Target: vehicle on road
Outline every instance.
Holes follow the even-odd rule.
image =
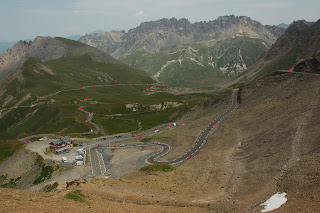
[[[66,157],[62,157],[62,161],[63,163],[67,163],[67,158]]]
[[[119,138],[122,137],[120,136],[122,135],[118,135],[114,137]]]
[[[153,132],[158,133],[160,132],[160,130],[156,130]]]
[[[120,147],[124,147],[126,145],[122,144],[121,143]]]
[[[177,124],[175,123],[173,123],[173,126],[177,126]]]

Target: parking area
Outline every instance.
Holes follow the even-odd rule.
[[[78,141],[75,141],[78,145],[77,147],[73,147],[69,148],[67,152],[59,153],[61,154],[56,154],[49,150],[48,151],[49,143],[54,141],[57,139],[47,139],[49,140],[41,141],[29,142],[26,147],[28,149],[34,152],[36,152],[43,157],[46,161],[50,161],[59,163],[63,165],[64,164],[72,164],[74,165],[77,161],[81,161],[83,162],[85,157],[85,153],[79,154],[78,148],[79,149],[84,149],[85,145],[80,143],[78,144]],[[63,162],[63,161],[62,157],[66,158],[66,162]],[[77,159],[76,160],[76,156],[78,156]],[[83,157],[79,157],[79,156],[82,156]]]

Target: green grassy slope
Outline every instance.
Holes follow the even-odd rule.
[[[246,67],[250,67],[256,60],[260,54],[267,50],[261,39],[250,38],[246,37],[236,37],[222,40],[214,44],[200,44],[202,43],[184,45],[180,45],[173,47],[163,49],[157,53],[148,53],[144,51],[138,51],[120,60],[133,67],[145,70],[153,76],[157,76],[160,81],[172,87],[184,87],[211,86],[217,84],[230,77],[240,73],[235,65],[242,66],[246,63]],[[227,69],[223,73],[221,68]]]
[[[145,73],[131,68],[123,64],[109,64],[96,62],[89,53],[74,57],[65,57],[44,63],[30,57],[19,69],[20,73],[18,77],[12,79],[1,85],[4,92],[0,98],[0,141],[26,137],[30,135],[52,133],[70,134],[76,132],[88,132],[93,126],[86,122],[87,115],[79,110],[79,106],[84,106],[86,110],[95,113],[93,121],[102,126],[107,134],[137,130],[140,122],[143,130],[174,119],[187,111],[196,104],[207,99],[211,94],[182,95],[178,96],[163,91],[164,87],[158,87],[155,91],[162,91],[154,94],[150,91],[146,91],[147,84],[155,82]],[[166,102],[176,102],[184,104],[178,107],[159,111],[150,111],[149,104],[162,104]],[[138,102],[141,106],[138,113],[126,108],[124,104],[131,104]],[[115,114],[121,114],[124,116],[109,116]],[[130,86],[128,84],[143,84]]]

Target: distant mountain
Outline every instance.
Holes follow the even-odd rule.
[[[67,38],[68,39],[77,41],[79,39],[84,35],[72,35],[65,38]]]
[[[16,42],[0,42],[0,54],[6,51],[13,46]]]
[[[0,55],[0,141],[10,138],[24,137],[23,135],[31,135],[37,132],[56,132],[65,129],[67,132],[88,131],[93,127],[86,123],[82,113],[76,111],[80,104],[80,99],[87,97],[89,90],[81,90],[82,86],[98,84],[107,85],[112,85],[119,82],[124,84],[131,83],[145,84],[154,82],[148,74],[134,69],[118,61],[107,54],[95,48],[79,42],[63,38],[41,37],[37,37],[33,42],[20,41],[7,51]],[[95,94],[96,99],[107,100],[111,97],[106,95],[109,90],[99,88],[90,94]],[[63,93],[47,99],[45,98],[50,94],[56,94],[62,90],[67,90],[69,89],[77,90],[72,93]],[[122,92],[120,89],[115,88],[117,93],[113,92],[114,96]],[[107,106],[100,103],[100,106]]]
[[[99,29],[94,31],[93,31],[88,34],[90,35],[106,32],[103,30]]]
[[[303,20],[293,22],[281,37],[272,46],[269,51],[262,55],[260,58],[249,70],[233,81],[233,83],[238,82],[245,81],[280,70],[287,70],[316,72],[317,68],[320,68],[320,60],[319,56],[320,52],[320,18],[318,21],[312,24]],[[227,84],[223,85],[227,87]]]
[[[258,56],[269,48],[276,40],[280,36],[284,33],[284,29],[276,26],[265,26],[258,22],[244,16],[239,17],[233,15],[229,16],[222,16],[215,20],[207,22],[199,22],[192,24],[185,18],[178,20],[174,18],[142,23],[141,25],[127,32],[123,31],[116,31],[100,33],[92,35],[87,35],[79,39],[79,41],[95,47],[136,68],[145,70],[155,78],[171,86],[177,86],[192,87],[202,85],[212,85],[238,74],[246,70],[254,63]]]
[[[291,25],[289,24],[282,23],[276,26],[286,29]]]
[[[92,54],[92,56],[96,61],[110,63],[119,64],[119,62],[107,54],[95,48],[82,44],[82,43],[66,39],[59,38],[43,37],[37,37],[33,42],[29,41],[20,41],[7,51],[0,56],[0,82],[13,70],[14,70],[22,64],[29,58],[32,57],[41,62],[46,62],[51,60],[58,59],[64,56],[80,56],[86,54]]]
[[[310,26],[314,24],[315,22],[303,20],[301,21],[303,22],[307,25]]]

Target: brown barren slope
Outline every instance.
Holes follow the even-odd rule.
[[[242,103],[210,136],[207,143],[197,155],[171,172],[165,173],[148,173],[137,171],[132,173],[121,179],[90,179],[87,184],[83,184],[72,189],[82,190],[86,197],[87,203],[80,204],[62,198],[70,189],[51,194],[46,194],[3,189],[0,190],[0,207],[8,212],[27,212],[32,209],[54,209],[54,211],[67,212],[82,210],[90,212],[106,211],[118,212],[249,212],[262,210],[260,204],[277,192],[287,192],[288,202],[274,212],[320,212],[320,186],[319,166],[320,144],[320,98],[319,94],[320,84],[320,77],[286,73],[266,77],[243,88],[242,95]],[[186,128],[176,128],[174,139],[166,138],[158,140],[171,143],[172,150],[179,149],[181,143],[192,144],[202,128],[206,125],[206,120],[223,110],[223,106],[228,106],[230,94],[226,94],[226,100],[219,103],[208,104],[186,118]],[[182,146],[181,150],[175,151],[168,158],[180,155],[188,146]],[[29,198],[37,202],[27,201]],[[185,134],[191,135],[186,139]]]

